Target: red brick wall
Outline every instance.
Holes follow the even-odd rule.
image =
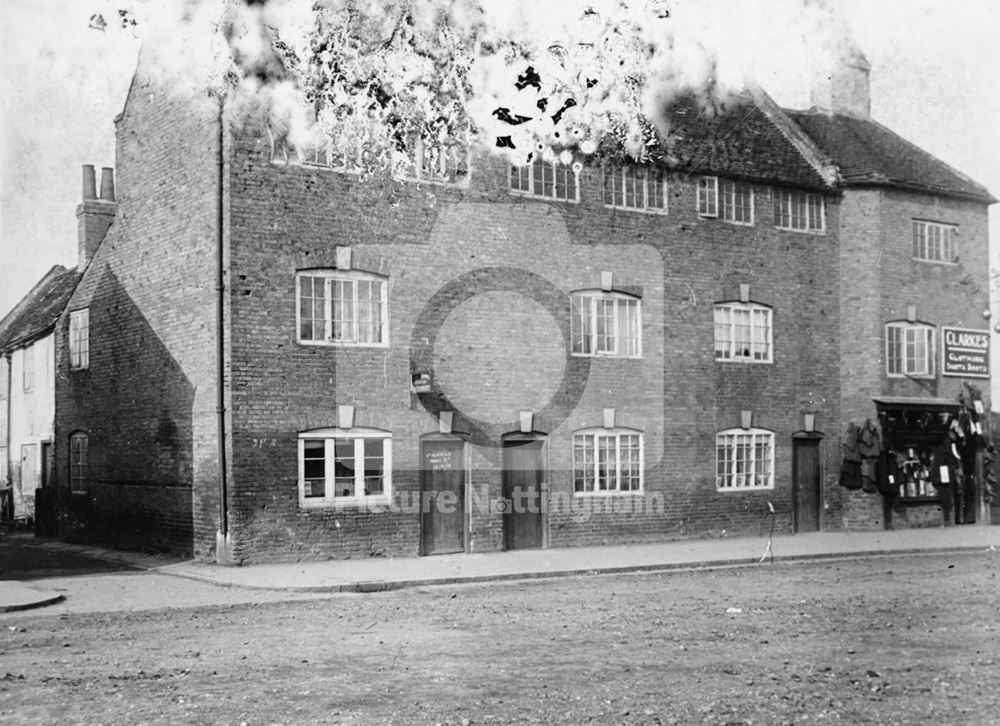
[[[844,420],[838,433],[842,439],[848,421],[862,424],[866,418],[876,419],[873,397],[888,396],[956,398],[961,388],[961,379],[941,375],[941,326],[988,330],[989,325],[981,313],[989,307],[987,207],[983,204],[918,193],[877,189],[847,189],[843,200],[841,216],[841,354],[843,370],[842,405]],[[889,378],[885,369],[885,323],[907,319],[909,305],[916,308],[916,320],[937,326],[936,378],[930,379]],[[912,219],[918,219],[958,225],[958,263],[945,265],[912,259]],[[881,496],[843,490],[843,526],[854,529],[879,529],[885,526]],[[989,395],[989,382],[985,379],[968,379]],[[893,526],[906,526],[905,516],[894,517]]]
[[[70,371],[67,342],[68,315],[64,314],[57,327],[57,472],[60,534],[68,538],[177,551],[208,558],[214,548],[218,510],[216,488],[214,280],[215,218],[215,120],[211,101],[165,91],[162,83],[153,84],[139,71],[122,116],[117,123],[118,214],[68,305],[68,310],[90,308],[90,370]],[[89,484],[87,494],[69,494],[68,437],[77,430],[89,434]]]
[[[440,331],[434,361],[441,385],[493,424],[493,434],[516,428],[516,410],[536,407],[558,386],[560,366],[583,388],[578,401],[558,400],[547,417],[536,416],[535,429],[546,434],[550,490],[569,500],[573,430],[601,426],[603,408],[616,408],[617,424],[644,431],[646,491],[654,498],[654,512],[594,512],[584,523],[579,511],[548,514],[550,546],[657,540],[712,534],[763,533],[768,528],[767,501],[775,505],[779,530],[792,529],[791,434],[802,428],[803,412],[817,412],[817,427],[834,437],[839,422],[837,226],[838,199],[827,198],[827,234],[809,235],[775,230],[768,186],[756,186],[757,223],[750,228],[699,218],[694,211],[694,180],[672,177],[668,216],[608,210],[600,202],[600,170],[584,170],[579,205],[510,196],[503,164],[479,163],[469,190],[369,182],[321,169],[273,165],[267,160],[267,138],[248,138],[237,151],[231,166],[233,509],[236,556],[245,560],[417,553],[420,529],[417,513],[302,510],[298,507],[296,433],[336,424],[338,404],[356,406],[355,424],[393,431],[394,488],[399,495],[418,489],[418,436],[438,430],[436,422],[409,393],[410,346],[434,331],[413,330],[421,311],[440,287],[478,268],[505,267],[537,274],[560,291],[600,287],[601,270],[613,271],[616,285],[642,286],[643,356],[639,360],[589,359],[589,368],[561,352],[565,318],[543,316],[536,298],[510,290],[474,298],[455,310]],[[352,349],[304,346],[295,340],[295,270],[336,265],[336,245],[354,248],[353,267],[389,274],[390,347]],[[775,490],[721,495],[715,489],[715,434],[739,424],[742,409],[754,411],[754,425],[776,431]],[[775,362],[769,366],[714,362],[712,303],[733,298],[740,282],[751,285],[751,299],[774,306]],[[471,518],[470,546],[476,552],[503,546],[499,514],[476,511]],[[487,450],[473,453],[472,485],[492,498],[500,496],[499,456]],[[826,492],[836,497],[837,450],[827,441],[824,464]],[[491,307],[512,312],[508,320],[491,313]]]

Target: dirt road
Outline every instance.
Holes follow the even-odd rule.
[[[993,553],[889,558],[652,575],[611,576],[402,591],[372,595],[336,595],[308,601],[221,605],[157,611],[101,613],[11,613],[0,618],[0,722],[15,724],[506,724],[510,723],[721,724],[985,724],[1000,719],[1000,555]]]

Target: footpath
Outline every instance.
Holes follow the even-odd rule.
[[[869,532],[824,532],[768,537],[700,539],[633,545],[543,549],[406,558],[374,558],[228,566],[82,546],[45,539],[29,541],[20,535],[22,544],[43,550],[48,556],[86,557],[170,576],[189,578],[222,586],[295,592],[376,592],[409,587],[508,580],[636,572],[646,572],[744,566],[764,566],[769,563],[941,552],[974,551],[995,553],[1000,551],[1000,526],[972,526]],[[36,607],[58,601],[62,596],[45,589],[44,579],[8,580],[0,569],[0,612]],[[0,539],[0,555],[5,545]]]

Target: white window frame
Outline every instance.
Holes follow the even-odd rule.
[[[787,189],[774,188],[774,226],[779,229],[810,234],[825,234],[825,198],[819,194]],[[796,204],[802,204],[802,212],[794,213]],[[801,220],[801,224],[796,224],[796,219]]]
[[[719,196],[721,203],[720,218],[724,221],[734,224],[746,226],[753,226],[755,218],[755,198],[753,185],[748,182],[727,179],[723,179],[719,185]],[[737,218],[736,212],[738,192],[740,197],[744,196],[749,199],[749,219]],[[740,206],[741,211],[744,206]]]
[[[714,356],[716,361],[721,362],[754,363],[767,364],[773,363],[773,309],[765,305],[747,302],[724,302],[715,304],[713,309],[714,331]],[[766,325],[763,337],[755,334],[761,326],[754,324],[755,319],[762,314],[765,319]],[[737,325],[744,316],[748,319],[746,324]],[[765,347],[763,356],[758,355],[761,344]],[[740,329],[747,329],[746,335],[738,336]],[[727,331],[725,336],[719,335],[723,330]]]
[[[69,344],[70,364],[71,370],[85,370],[89,368],[89,307],[69,312]]]
[[[958,226],[953,224],[949,224],[919,219],[913,219],[912,224],[913,246],[913,258],[920,261],[940,264],[955,265],[958,258],[957,240]],[[936,236],[937,255],[933,255],[931,250],[932,236]]]
[[[718,177],[712,176],[703,176],[698,179],[696,194],[696,206],[698,214],[703,217],[714,218],[719,217],[719,182]]]
[[[328,428],[300,432],[298,436],[298,483],[299,505],[303,508],[366,506],[387,506],[392,502],[392,433],[381,429],[358,428],[346,429]],[[336,442],[350,442],[353,446],[353,462],[364,461],[366,441],[382,441],[382,493],[365,495],[365,466],[355,466],[353,484],[354,494],[350,496],[335,496],[336,460]],[[324,445],[324,496],[307,496],[305,469],[305,441],[322,441]]]
[[[70,456],[69,460],[70,476],[70,493],[75,494],[86,493],[89,473],[89,436],[83,432],[73,432],[69,438],[69,446]]]
[[[557,160],[553,161],[546,161],[539,158],[523,166],[510,165],[509,170],[509,192],[515,195],[533,197],[578,204],[580,196],[580,171],[577,163],[571,166],[563,164]],[[559,173],[564,175],[565,187],[569,188],[569,179],[572,179],[573,195],[558,196],[558,187],[556,180]],[[551,189],[551,194],[545,194],[545,175],[547,169],[551,169],[552,176]],[[535,191],[539,184],[542,191]],[[541,180],[537,179],[539,174],[542,174]]]
[[[642,494],[644,490],[644,442],[643,431],[624,428],[587,428],[573,432],[572,449],[573,494],[577,497]],[[602,476],[602,452],[609,452],[613,449],[601,448],[609,443],[613,445],[614,459],[614,470]],[[623,462],[627,467],[629,463],[637,464],[638,472],[629,483],[632,487],[623,489]],[[577,490],[578,472],[582,473],[584,487],[590,482],[591,489]],[[623,443],[628,445],[623,449]]]
[[[34,390],[36,381],[35,358],[35,344],[29,344],[22,349],[22,392],[29,393]]]
[[[351,270],[318,270],[301,270],[296,273],[296,339],[299,344],[306,345],[349,347],[364,347],[387,348],[389,344],[388,277],[366,272]],[[358,339],[362,323],[358,314],[359,291],[363,283],[380,284],[380,318],[381,340],[363,341]],[[304,278],[315,278],[323,280],[322,319],[311,316],[306,320],[322,320],[323,330],[320,338],[303,338],[303,282]],[[334,302],[334,290],[337,283],[352,284],[352,316],[349,337],[343,333],[341,338],[335,338],[335,321],[333,316]],[[314,328],[311,335],[316,335]]]
[[[926,323],[903,321],[896,321],[885,324],[885,345],[886,375],[891,378],[934,378],[936,374],[935,366],[936,354],[936,327]],[[923,360],[918,360],[917,353],[922,341],[924,351]],[[911,346],[914,356],[910,357]]]
[[[408,171],[405,180],[453,186],[468,186],[470,170],[469,143],[447,145],[443,142],[436,144],[430,143],[421,136],[414,136],[412,152],[408,154]]]
[[[773,431],[757,428],[733,428],[717,432],[716,439],[716,490],[720,493],[769,490],[774,489],[774,449],[775,437]],[[758,456],[758,446],[767,446],[766,460]],[[761,464],[765,465],[767,470],[761,472]],[[737,471],[742,462],[744,471]]]
[[[668,186],[666,173],[662,168],[624,164],[609,164],[603,168],[603,205],[610,208],[664,215],[668,213]],[[631,205],[629,192],[631,188]]]
[[[642,357],[642,299],[625,293],[594,290],[579,290],[571,293],[571,355],[577,357],[609,357],[637,359]],[[626,312],[627,323],[634,326],[635,336],[622,335],[620,309],[635,309],[634,324]],[[606,327],[609,317],[599,315],[607,303],[611,304],[611,330],[601,336],[599,322],[604,319]],[[635,341],[635,351],[621,351],[623,341],[633,337]],[[580,351],[577,345],[578,336],[580,340]]]

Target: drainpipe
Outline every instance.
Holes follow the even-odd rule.
[[[218,101],[219,105],[218,120],[217,174],[216,263],[216,319],[217,347],[216,352],[217,396],[219,518],[219,527],[216,540],[216,564],[232,564],[228,515],[228,490],[226,456],[225,393],[224,320],[225,286],[224,273],[224,130],[224,97],[220,95]]]
[[[6,396],[6,434],[5,438],[6,464],[6,474],[3,481],[0,481],[0,497],[5,497],[9,494],[11,498],[9,502],[2,502],[10,507],[9,514],[13,517],[13,496],[11,474],[11,444],[12,438],[11,434],[12,416],[12,356],[9,352],[0,357],[0,364],[7,365]]]

